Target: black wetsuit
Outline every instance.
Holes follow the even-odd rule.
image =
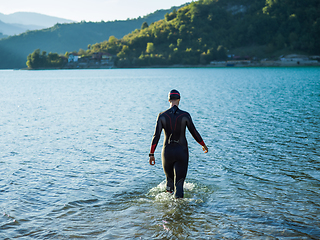
[[[183,185],[187,174],[189,153],[188,152],[188,144],[185,136],[186,126],[196,141],[203,146],[205,145],[200,135],[196,129],[188,112],[180,110],[177,106],[174,106],[169,109],[159,114],[154,135],[152,140],[151,153],[154,153],[156,147],[160,138],[162,129],[164,129],[165,135],[162,153],[162,162],[164,171],[166,175],[167,185],[167,191],[172,192],[175,190],[175,198],[183,198]]]

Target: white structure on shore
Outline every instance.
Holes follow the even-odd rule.
[[[298,64],[307,65],[318,64],[318,61],[316,60],[312,60],[307,56],[294,54],[290,54],[292,55],[282,56],[281,55],[280,60],[283,64],[296,65],[300,65]]]

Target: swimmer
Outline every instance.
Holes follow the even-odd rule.
[[[180,93],[176,90],[171,90],[168,96],[170,105],[169,109],[159,114],[158,116],[154,134],[152,139],[151,148],[149,155],[149,161],[150,165],[155,165],[155,160],[154,153],[160,137],[163,128],[165,135],[162,152],[162,163],[166,178],[166,188],[167,192],[174,193],[175,198],[183,198],[184,194],[183,190],[183,186],[187,173],[189,156],[188,145],[185,135],[186,126],[195,140],[201,145],[204,152],[207,153],[208,149],[193,123],[189,113],[178,108],[180,100]]]

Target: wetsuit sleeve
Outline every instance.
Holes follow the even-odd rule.
[[[188,129],[193,137],[200,145],[204,146],[205,144],[201,136],[197,130],[196,129],[194,125],[190,115],[188,115],[188,119],[187,124]]]
[[[158,116],[156,125],[154,134],[152,140],[150,153],[154,153],[157,145],[159,141],[161,134],[162,128],[162,124],[160,118],[160,113]]]

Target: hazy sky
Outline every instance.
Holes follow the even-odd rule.
[[[167,9],[173,6],[179,6],[187,2],[191,2],[191,0],[187,1],[183,0],[0,0],[0,12],[4,14],[8,14],[20,11],[29,12],[35,12],[57,17],[59,17],[77,21],[85,20],[86,21],[96,21],[123,20],[129,18],[136,18],[140,16],[142,17],[159,9]]]

